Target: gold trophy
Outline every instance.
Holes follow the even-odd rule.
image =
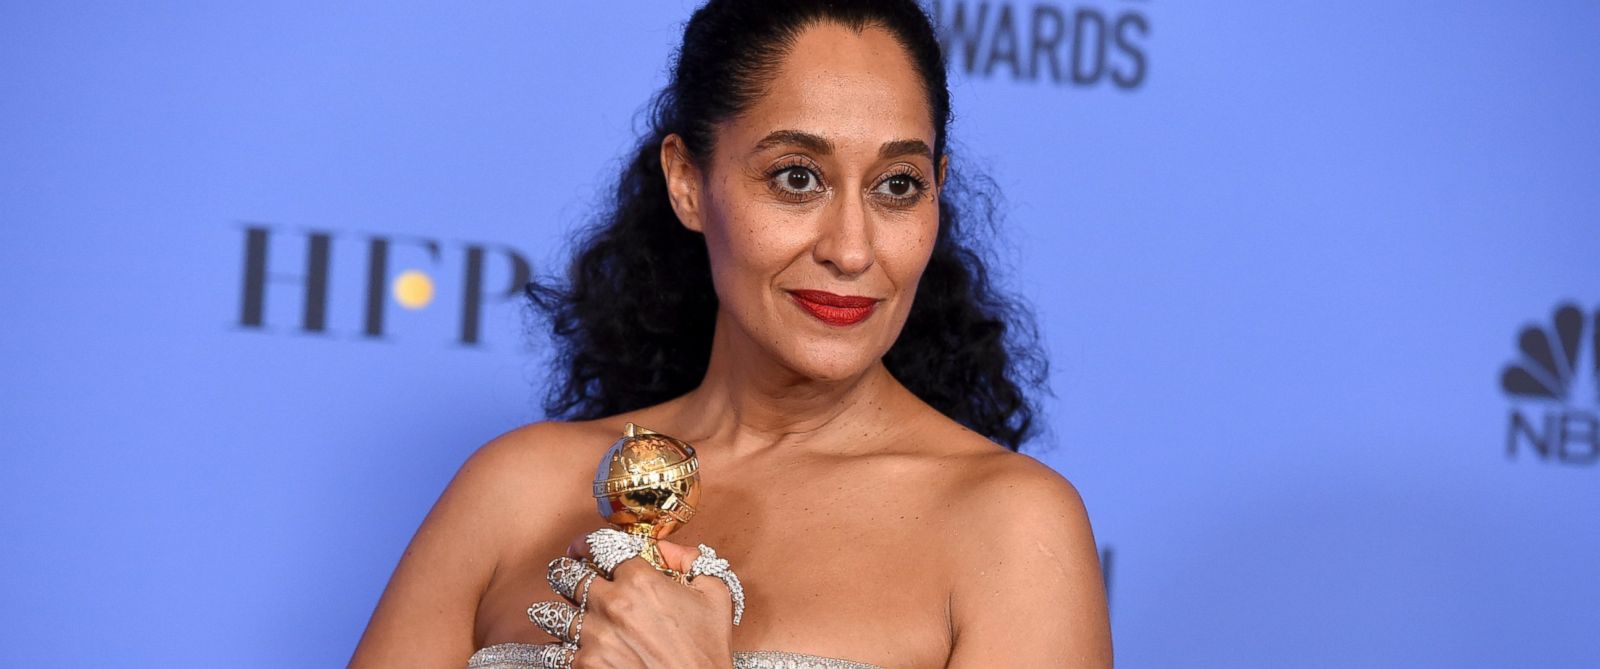
[[[682,581],[684,576],[664,564],[656,547],[656,540],[664,537],[694,517],[700,493],[698,463],[693,447],[685,442],[630,423],[625,424],[623,435],[602,456],[593,485],[593,492],[601,516],[619,530],[645,540],[640,556],[657,569]]]

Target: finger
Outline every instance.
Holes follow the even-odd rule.
[[[574,624],[580,615],[579,608],[562,601],[539,601],[530,606],[527,611],[528,618],[545,633],[564,642],[572,643],[576,641],[576,630]]]
[[[681,573],[688,573],[694,560],[700,555],[697,549],[678,544],[664,540],[657,540],[657,550],[660,555],[665,566]]]
[[[600,573],[608,578],[614,577],[614,569],[609,574],[605,566],[600,564],[603,560],[596,560],[595,545],[591,545],[590,540],[597,540],[606,542],[621,534],[613,530],[605,531],[607,527],[576,536],[569,544],[567,551],[568,556],[595,565]],[[602,545],[601,551],[606,550]]]
[[[638,583],[643,577],[654,578],[671,578],[657,569],[641,556],[635,556],[618,564],[612,571],[612,580],[619,583]]]
[[[687,574],[691,572],[694,561],[700,557],[701,553],[698,549],[665,541],[659,541],[658,545],[663,558],[668,565],[682,573]],[[720,579],[713,577],[697,577],[687,582],[690,586],[702,592],[713,593],[723,597],[729,596],[731,592],[730,588]]]
[[[687,558],[688,549],[680,546],[667,550],[677,552],[680,565],[687,557],[686,573],[695,573],[694,563],[703,562],[697,575],[691,577],[688,584],[692,589],[718,599],[726,597],[731,604],[734,624],[739,625],[745,606],[745,597],[743,587],[727,560],[716,555],[714,550],[701,543],[691,558]]]
[[[568,552],[575,559],[586,561],[594,565],[599,573],[609,579],[617,579],[619,570],[629,563],[636,561],[642,551],[647,549],[647,539],[612,529],[601,529],[587,534],[569,543]],[[626,571],[633,571],[631,564]]]
[[[727,599],[731,600],[732,592],[729,586],[722,579],[708,575],[693,576],[686,585],[696,590],[711,596],[715,599]]]
[[[552,560],[547,566],[547,580],[553,591],[575,604],[580,602],[579,593],[588,580],[598,576],[598,572],[592,565],[568,556],[562,556]]]
[[[591,551],[586,541],[588,533],[584,533],[576,536],[569,544],[566,551],[567,556],[575,559],[584,560],[588,560],[591,556]]]

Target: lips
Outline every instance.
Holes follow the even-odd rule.
[[[868,318],[879,301],[875,298],[857,296],[839,295],[823,291],[809,290],[791,290],[790,294],[799,306],[818,319],[830,325],[839,326],[852,325]]]

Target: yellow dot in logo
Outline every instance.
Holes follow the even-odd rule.
[[[432,281],[426,274],[416,270],[406,270],[398,275],[392,285],[392,292],[396,300],[402,306],[408,309],[419,309],[424,307],[433,299],[434,289]]]

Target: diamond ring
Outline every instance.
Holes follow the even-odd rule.
[[[733,624],[739,626],[745,606],[745,596],[741,583],[726,559],[718,558],[714,550],[705,544],[699,544],[700,555],[693,561],[689,573],[690,580],[697,576],[708,575],[722,580],[728,588],[734,605]]]

